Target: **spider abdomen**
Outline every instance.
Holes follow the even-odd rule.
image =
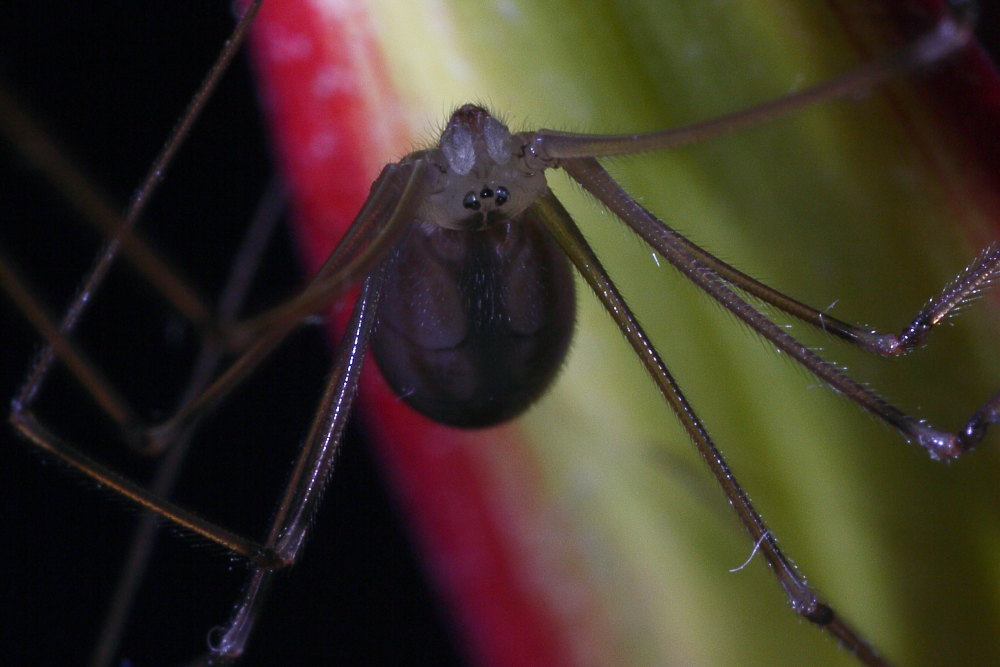
[[[413,408],[435,421],[455,426],[473,428],[494,425],[519,415],[548,388],[564,359],[574,325],[575,297],[571,267],[557,244],[534,218],[534,206],[515,218],[476,232],[461,232],[430,226],[414,228],[399,249],[387,280],[379,311],[379,322],[372,340],[374,355],[390,386]]]

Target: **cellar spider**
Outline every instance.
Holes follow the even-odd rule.
[[[731,590],[736,587],[742,585],[742,580],[738,577],[726,579],[725,587],[726,585],[727,590]],[[832,579],[830,583],[824,586],[824,590],[828,591],[832,594],[836,594],[836,589],[837,581]],[[882,440],[889,440],[890,438],[883,431],[876,430],[874,432],[879,441],[880,445]],[[740,552],[740,558],[736,558],[736,562],[729,562],[728,565],[734,567],[739,564],[739,561],[745,556],[749,554],[749,548],[744,552]],[[958,409],[963,408],[967,409],[968,405],[956,405],[954,410],[947,415],[946,416],[953,419],[955,414],[959,414]],[[737,439],[729,438],[733,443],[731,446],[727,447],[727,451],[737,449],[742,444],[741,440],[738,445]],[[914,392],[914,396],[918,397],[913,400],[919,401],[921,396],[925,396],[925,392],[929,389],[926,387],[921,387],[921,392]],[[913,309],[902,303],[900,307],[900,312],[901,312]],[[804,566],[806,563],[806,559],[797,551],[793,551],[803,562]],[[768,584],[770,587],[763,590],[768,591],[773,595],[773,583]],[[921,296],[926,296],[932,292],[929,290],[925,290],[926,293],[921,293]],[[801,388],[802,384],[801,375],[792,377],[799,377],[799,387]],[[812,562],[820,558],[810,558],[808,562],[810,566]],[[581,292],[580,299],[581,301],[585,300],[586,296]],[[74,499],[79,489],[71,489],[74,493]],[[680,220],[680,216],[672,216],[672,219]],[[301,574],[301,569],[295,576],[306,576]],[[985,394],[981,394],[977,400],[981,400]],[[841,307],[838,306],[836,312],[841,312]],[[819,294],[824,295],[827,293],[820,290]],[[811,567],[807,567],[806,570],[807,572],[811,571]],[[710,426],[714,427],[712,422],[710,421]],[[926,465],[926,461],[922,461],[923,465]],[[781,530],[776,531],[780,534],[782,534]],[[684,327],[678,326],[679,329],[683,329]],[[718,243],[715,247],[721,247]],[[665,420],[661,415],[661,421]],[[266,513],[267,509],[261,510]],[[891,321],[891,318],[886,318],[886,319]],[[733,455],[737,454],[734,450]],[[807,639],[803,639],[803,641],[808,641]],[[849,411],[845,411],[845,413],[849,413]],[[796,641],[798,641],[798,637],[796,637]],[[188,545],[181,545],[186,547]],[[663,467],[669,467],[668,465]],[[805,633],[804,629],[802,632]],[[215,619],[216,621],[220,619]],[[874,446],[874,443],[871,445]],[[333,486],[336,487],[336,484]],[[829,646],[826,647],[829,649]],[[852,362],[852,366],[854,365]],[[829,644],[827,641],[827,645]]]

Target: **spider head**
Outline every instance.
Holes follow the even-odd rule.
[[[506,126],[481,107],[467,103],[454,112],[441,136],[439,148],[428,153],[442,171],[437,185],[421,211],[421,218],[444,228],[469,231],[485,229],[519,214],[547,190],[546,181],[543,172],[527,170],[521,158],[521,146]]]

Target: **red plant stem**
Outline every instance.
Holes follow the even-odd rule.
[[[476,661],[487,664],[562,664],[572,662],[573,644],[595,646],[592,602],[572,580],[574,606],[565,608],[566,563],[539,488],[539,471],[527,451],[517,445],[520,434],[513,426],[474,432],[443,427],[416,414],[392,394],[371,362],[364,372],[360,399],[367,426],[426,563]],[[278,157],[291,192],[291,204],[302,255],[309,270],[315,272],[362,205],[372,181],[384,162],[400,157],[411,145],[398,116],[399,104],[385,70],[362,3],[340,3],[337,15],[322,13],[315,4],[288,0],[270,0],[259,15],[252,39],[253,55]],[[350,300],[333,306],[335,328],[342,327]]]

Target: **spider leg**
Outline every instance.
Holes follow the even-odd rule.
[[[982,439],[988,426],[1000,420],[1000,397],[994,396],[970,418],[963,430],[953,433],[935,429],[925,421],[907,414],[843,372],[789,335],[730,289],[710,267],[691,254],[685,245],[677,240],[676,233],[631,198],[594,159],[565,160],[562,165],[571,176],[579,182],[692,281],[718,302],[768,340],[838,392],[897,429],[906,439],[924,448],[933,459],[949,459],[958,457],[971,449]],[[973,264],[971,270],[960,277],[957,295],[946,289],[944,298],[932,302],[933,312],[948,311],[978,291],[995,271],[996,258],[988,251],[984,261]]]
[[[624,334],[709,467],[754,543],[761,552],[783,588],[794,611],[835,637],[865,665],[887,665],[872,644],[824,602],[808,584],[805,578],[783,553],[773,532],[769,529],[732,472],[704,426],[621,295],[575,224],[553,195],[549,194],[537,203],[548,228],[589,284]],[[577,179],[590,189],[585,178]],[[590,190],[600,199],[599,190]],[[569,172],[577,177],[574,170]]]

